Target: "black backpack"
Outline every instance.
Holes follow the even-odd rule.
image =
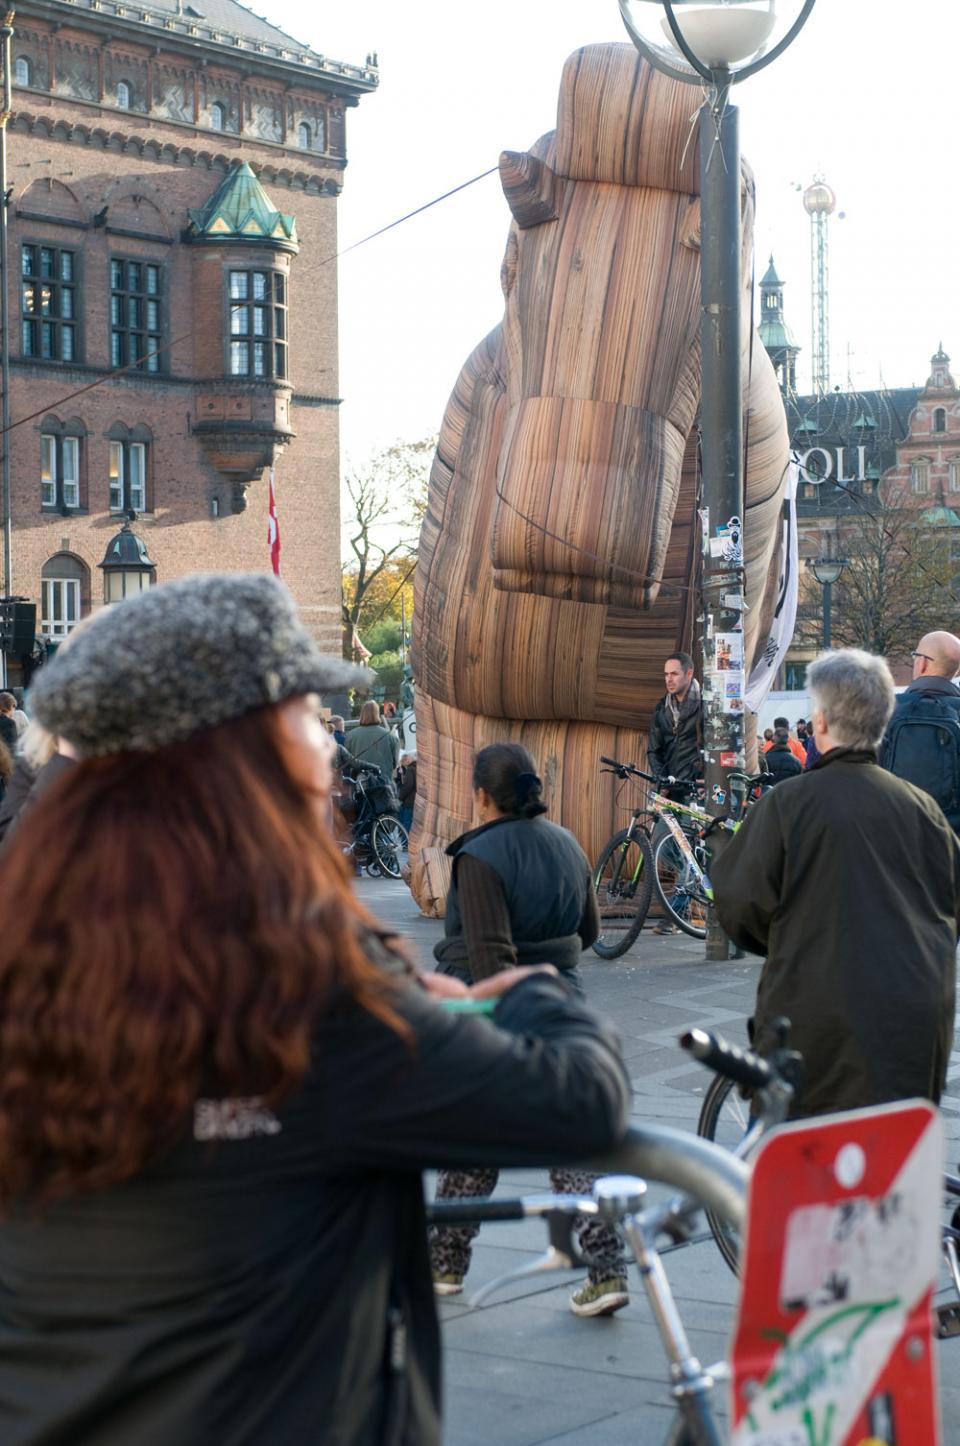
[[[899,700],[881,749],[880,761],[883,767],[897,776],[919,787],[932,796],[952,822],[960,821],[960,694],[955,701],[937,693],[907,692]]]

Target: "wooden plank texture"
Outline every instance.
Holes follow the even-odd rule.
[[[447,877],[443,848],[474,819],[470,781],[473,753],[488,742],[518,738],[531,749],[546,785],[551,816],[572,829],[592,858],[629,809],[596,766],[601,752],[643,764],[648,718],[663,690],[662,662],[674,647],[693,648],[700,553],[695,425],[699,399],[699,162],[694,91],[652,71],[630,45],[587,46],[569,58],[562,74],[557,128],[524,153],[501,156],[503,189],[513,216],[501,272],[504,318],[467,359],[447,407],[431,478],[416,580],[413,656],[417,683],[418,793],[412,848],[414,894],[426,912],[441,912]],[[783,405],[767,355],[745,320],[741,347],[748,445],[744,545],[748,604],[745,651],[749,660],[775,599],[778,527],[788,443]],[[745,315],[748,319],[753,180],[743,168]]]

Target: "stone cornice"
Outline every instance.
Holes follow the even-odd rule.
[[[248,36],[212,25],[205,17],[160,10],[144,0],[21,0],[17,7],[17,17],[44,20],[59,28],[70,25],[102,35],[156,45],[199,62],[215,58],[243,69],[247,74],[284,79],[287,83],[318,85],[343,98],[349,104],[356,104],[361,96],[376,90],[379,83],[378,69],[372,64],[357,65],[336,61],[306,48],[278,31],[275,40]]]
[[[64,143],[88,146],[105,151],[138,156],[161,163],[202,168],[227,173],[240,155],[247,159],[264,184],[315,195],[339,195],[342,188],[341,180],[296,167],[260,161],[249,154],[266,148],[288,156],[292,152],[276,143],[237,137],[232,155],[200,145],[181,144],[161,140],[158,134],[129,133],[97,125],[88,125],[16,109],[11,115],[10,130],[14,135],[18,132],[47,137]],[[168,128],[206,140],[207,134],[186,123],[142,117],[151,133]],[[71,97],[68,104],[87,106],[98,111],[102,108],[95,102],[84,102]],[[342,170],[346,162],[334,158],[325,164],[330,170]]]

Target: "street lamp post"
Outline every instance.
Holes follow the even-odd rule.
[[[832,587],[840,578],[846,566],[846,560],[824,556],[810,561],[809,566],[817,582],[821,585],[823,592],[823,640],[822,645],[824,650],[830,649],[832,644]]]
[[[792,42],[813,9],[814,0],[803,0],[794,23],[777,39],[779,20],[772,0],[619,0],[621,16],[634,44],[652,65],[674,78],[706,89],[700,113],[701,240],[701,391],[700,436],[703,505],[708,541],[703,558],[704,743],[707,807],[715,817],[727,812],[731,771],[744,766],[743,701],[745,660],[742,639],[744,604],[742,531],[744,508],[741,355],[741,176],[737,109],[730,104],[731,87],[773,61]],[[729,943],[711,912],[706,945],[708,960],[728,959]],[[740,634],[739,658],[718,659],[718,637]],[[714,853],[721,849],[727,836],[721,830],[714,835]],[[738,661],[741,687],[735,687]]]

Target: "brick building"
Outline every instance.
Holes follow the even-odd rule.
[[[929,625],[956,629],[957,594],[960,589],[960,394],[941,344],[931,359],[929,376],[923,387],[840,390],[802,396],[795,391],[796,344],[784,320],[783,287],[772,259],[761,284],[761,338],[778,371],[792,446],[801,461],[797,509],[801,571],[797,630],[777,683],[786,690],[803,690],[806,666],[822,645],[825,608],[831,604],[809,566],[815,559],[860,558],[861,587],[851,590],[849,570],[840,576],[833,605],[841,622],[845,607],[863,607],[866,600],[881,612],[902,602],[909,610],[905,630],[914,625],[913,613],[929,612]],[[902,640],[886,651],[898,681],[910,678],[910,661]],[[913,580],[898,586],[892,573],[904,566]],[[874,555],[871,565],[861,562],[865,551]],[[875,541],[881,532],[888,538],[885,547]],[[915,623],[923,631],[922,615]]]
[[[313,631],[330,651],[339,651],[340,584],[336,214],[346,159],[345,112],[378,84],[375,64],[341,65],[310,50],[232,0],[25,0],[16,10],[13,44],[13,112],[8,132],[11,382],[12,592],[36,600],[38,631],[55,640],[104,598],[100,561],[130,508],[160,582],[196,569],[267,569],[267,477],[274,466],[283,546],[283,573]]]

